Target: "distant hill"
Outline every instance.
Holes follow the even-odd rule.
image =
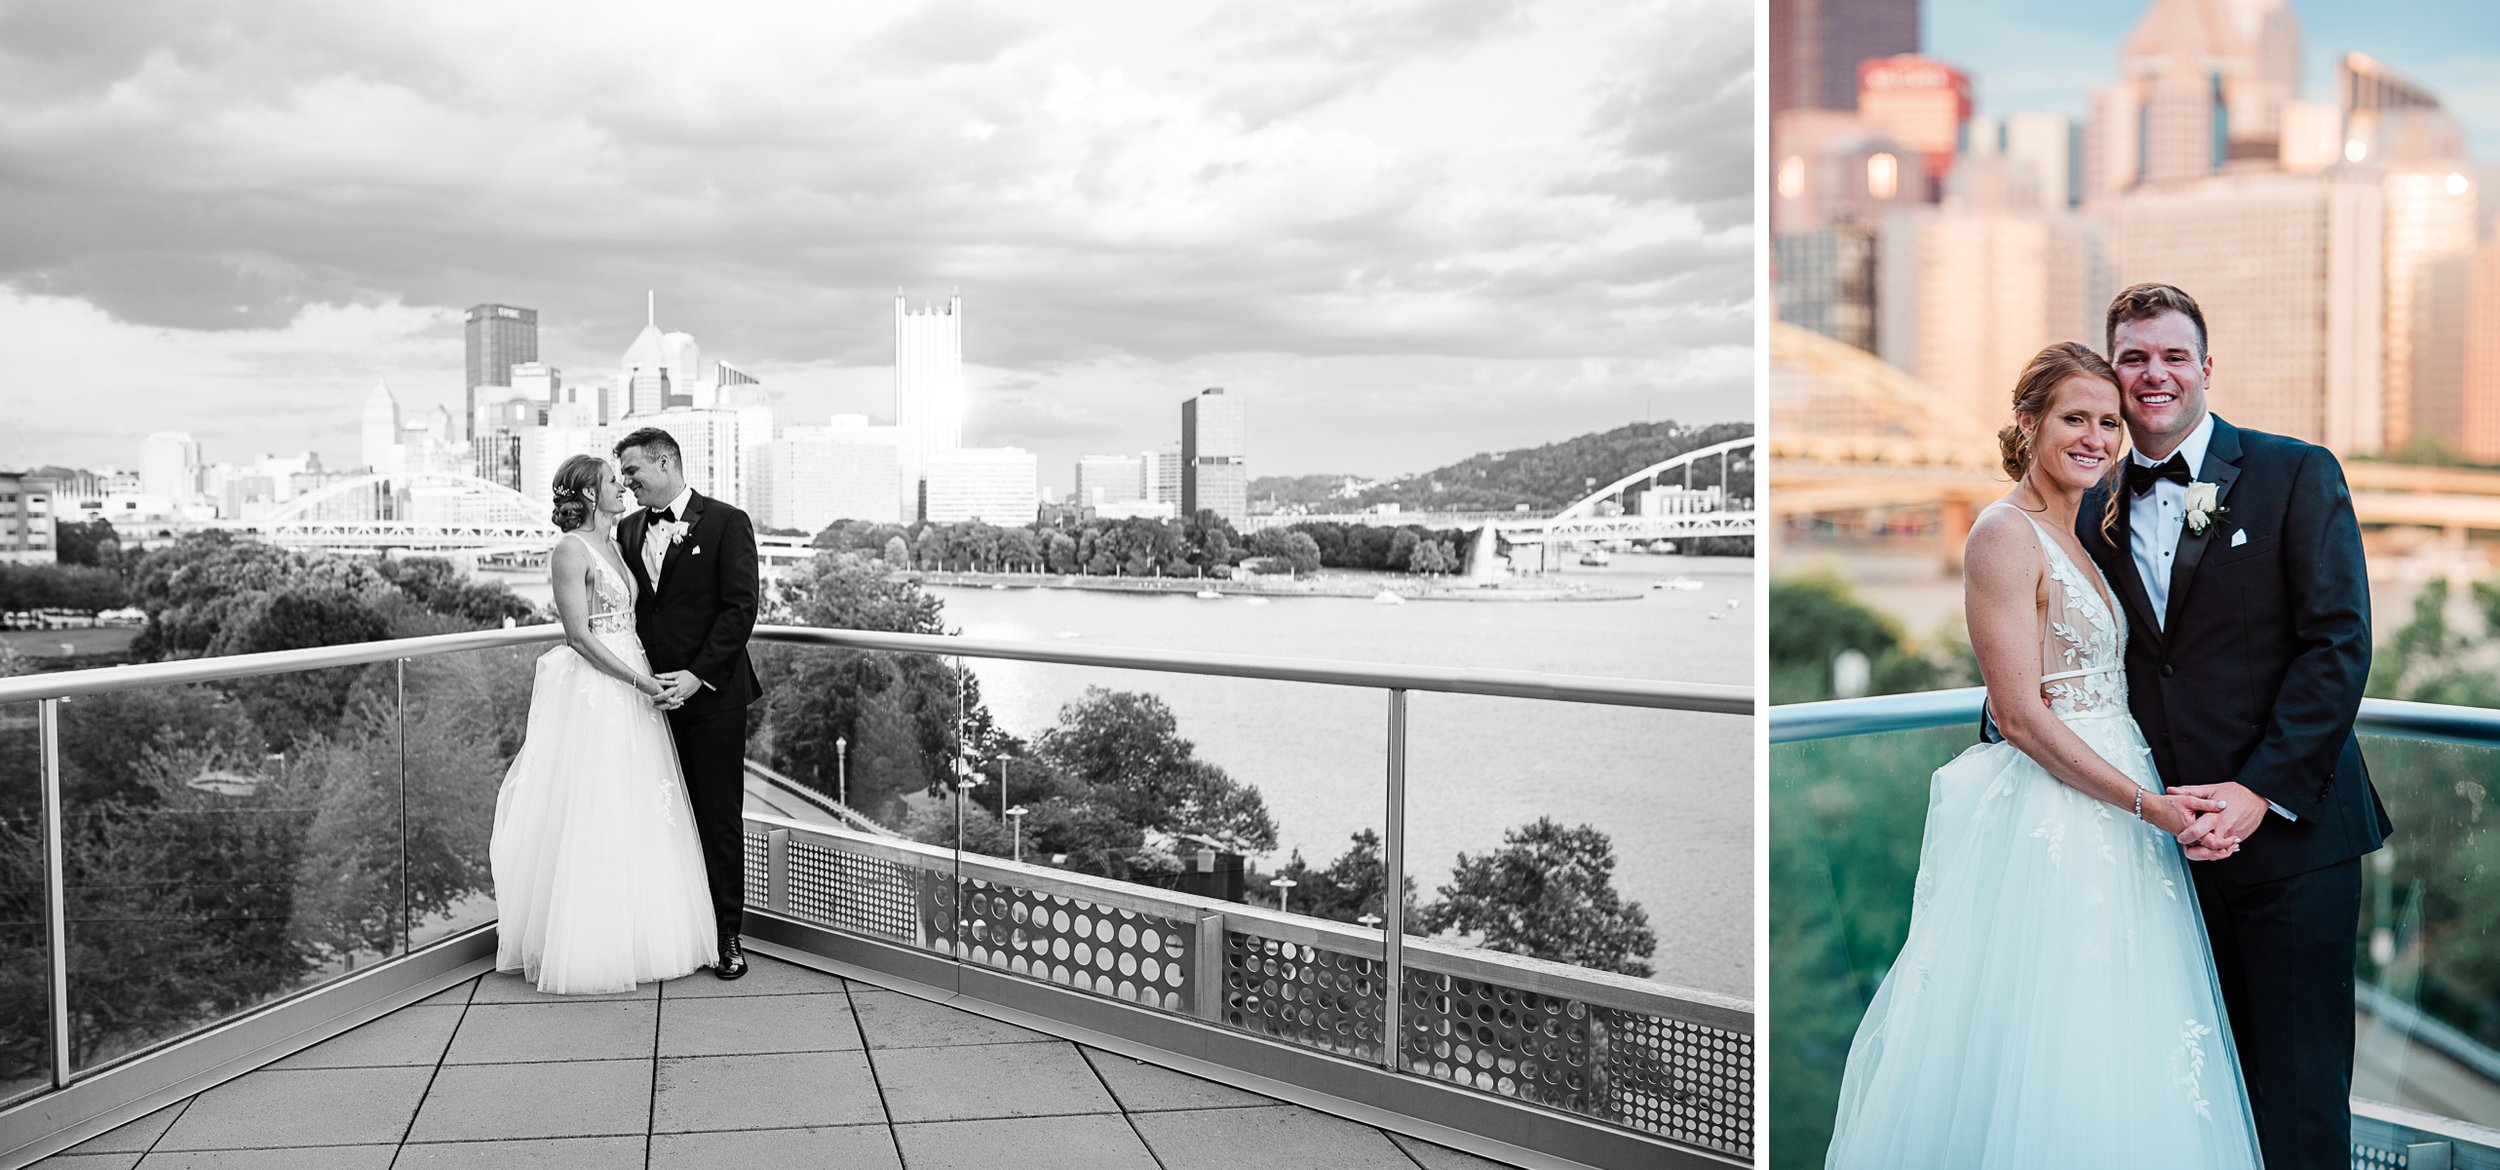
[[[1555,511],[1585,497],[1592,479],[1598,487],[1682,453],[1752,434],[1750,423],[1724,423],[1693,427],[1665,421],[1638,423],[1531,448],[1485,453],[1427,472],[1378,481],[1347,475],[1314,475],[1254,478],[1247,489],[1254,504],[1273,499],[1279,509],[1319,512],[1357,511],[1377,504],[1395,503],[1408,510],[1451,511],[1500,511],[1526,504],[1533,511]],[[1732,495],[1744,499],[1754,494],[1751,460],[1732,470],[1729,486]],[[1350,482],[1361,486],[1349,497],[1340,494]]]

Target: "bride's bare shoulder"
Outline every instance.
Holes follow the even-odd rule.
[[[2036,576],[2039,560],[2040,536],[2031,522],[2014,507],[1988,507],[1975,518],[1964,546],[1964,566],[1966,575],[1976,579],[2018,571],[2025,576]]]

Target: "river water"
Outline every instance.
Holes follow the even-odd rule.
[[[1740,996],[1752,994],[1753,720],[1741,717],[1418,693],[1409,702],[1408,863],[1422,899],[1432,900],[1460,854],[1498,850],[1504,832],[1544,816],[1606,832],[1615,849],[1614,888],[1644,909],[1659,941],[1651,958],[1658,981]],[[1490,667],[1570,674],[1751,685],[1757,624],[1751,560],[1617,555],[1611,565],[1555,574],[1567,580],[1641,587],[1660,577],[1700,580],[1700,590],[1645,590],[1638,600],[1543,602],[1417,601],[1395,606],[1342,598],[1203,599],[1039,588],[935,588],[950,627],[968,636],[1410,665]],[[1317,866],[1344,852],[1354,831],[1385,825],[1386,695],[1366,689],[970,659],[995,718],[1024,739],[1036,736],[1090,685],[1158,695],[1201,756],[1260,789],[1279,827],[1280,850],[1260,863],[1271,870],[1296,849]],[[510,579],[518,591],[543,601],[544,583]]]

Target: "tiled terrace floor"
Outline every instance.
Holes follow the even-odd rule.
[[[38,1164],[47,1170],[454,1167],[644,1168],[941,1168],[1235,1170],[1484,1170],[1495,1163],[936,1004],[758,956],[747,979],[725,984],[706,973],[612,997],[547,997],[512,975],[489,974],[167,1108]]]

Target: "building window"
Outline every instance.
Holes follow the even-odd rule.
[[[1867,157],[1867,187],[1870,197],[1881,200],[1890,200],[1897,196],[1899,189],[1899,160],[1890,152],[1879,152]]]

